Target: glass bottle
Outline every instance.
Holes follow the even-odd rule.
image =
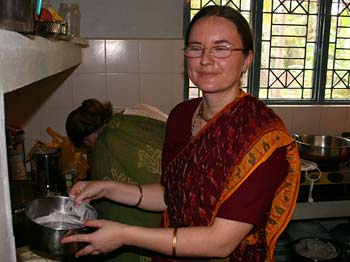
[[[69,40],[80,37],[80,21],[81,17],[80,14],[79,5],[74,3],[60,3],[60,7],[59,8],[58,13],[67,23],[67,35]]]

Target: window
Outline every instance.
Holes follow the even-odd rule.
[[[228,5],[239,10],[252,26],[255,43],[255,53],[254,62],[246,79],[242,79],[242,87],[253,95],[269,103],[298,104],[350,104],[350,0],[265,0],[261,1],[247,0],[190,0],[185,7],[185,26],[200,8],[209,5]],[[188,98],[197,97],[201,95],[197,88],[190,81],[186,81],[188,85]]]

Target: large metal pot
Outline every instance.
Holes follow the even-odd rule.
[[[84,246],[82,243],[75,242],[75,243],[62,244],[61,241],[63,237],[81,233],[85,233],[89,230],[83,224],[83,220],[89,220],[97,218],[96,210],[90,205],[86,203],[82,203],[79,207],[75,207],[73,201],[69,197],[57,196],[53,196],[49,197],[46,197],[34,199],[26,205],[25,210],[26,219],[25,224],[26,233],[30,247],[39,254],[48,258],[59,259],[69,258]]]
[[[339,136],[319,135],[300,135],[294,134],[293,136],[297,143],[299,152],[301,158],[312,161],[317,162],[336,162],[338,163],[348,161],[350,158],[350,140]]]

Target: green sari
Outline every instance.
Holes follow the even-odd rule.
[[[122,182],[132,184],[146,184],[159,183],[161,174],[161,154],[165,133],[166,123],[161,121],[146,117],[134,115],[124,115],[118,114],[113,117],[105,126],[99,135],[94,147],[93,156],[91,180],[109,180]],[[106,219],[128,224],[147,227],[160,227],[161,213],[154,213],[146,211],[133,207],[124,206],[107,200],[100,200],[92,203],[97,210],[100,219]],[[123,247],[113,252],[102,256],[98,256],[97,261],[132,262],[145,262],[149,261],[152,254],[147,251],[138,249],[133,247]]]

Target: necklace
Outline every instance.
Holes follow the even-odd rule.
[[[200,106],[200,108],[197,115],[199,117],[206,122],[208,122],[212,119],[207,117],[206,117],[203,112],[203,101]]]
[[[206,117],[203,113],[203,105],[201,104],[197,114],[196,115],[193,121],[191,129],[191,132],[193,136],[196,134],[200,127],[200,126],[197,125],[200,124],[199,120],[201,119],[205,121],[205,122],[209,122],[211,118]]]

